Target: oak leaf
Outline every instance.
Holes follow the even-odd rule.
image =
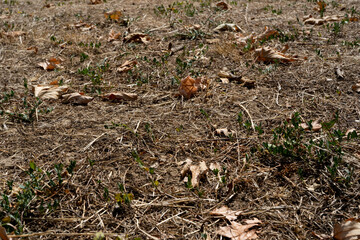
[[[138,62],[136,61],[130,61],[128,60],[124,62],[121,66],[117,68],[117,72],[127,72],[131,70]]]
[[[117,21],[120,20],[121,15],[122,17],[122,13],[123,12],[119,11],[114,10],[114,11],[105,12],[104,15],[106,19],[109,19]]]
[[[58,67],[61,62],[59,59],[53,58],[51,58],[49,59],[44,62],[38,63],[39,64],[37,65],[45,70],[49,70],[49,71],[53,70],[57,67]]]
[[[124,36],[124,41],[125,43],[132,42],[137,42],[147,44],[150,42],[150,36],[149,38],[148,34],[140,33],[132,33],[130,34],[125,37]]]
[[[258,237],[255,229],[250,229],[260,224],[262,222],[257,219],[253,219],[255,220],[250,220],[244,221],[248,224],[244,225],[243,225],[233,221],[231,221],[231,225],[224,227],[220,227],[220,228],[217,232],[217,234],[224,236],[233,240],[240,240],[257,239]]]
[[[334,229],[334,239],[339,240],[353,240],[360,239],[360,219],[356,219],[352,218],[346,220],[345,223],[341,224],[335,224]]]
[[[233,221],[237,219],[237,217],[243,212],[241,211],[235,211],[230,209],[226,206],[222,206],[222,207],[216,209],[210,212],[209,214],[213,216],[217,216],[228,219],[229,221]]]
[[[191,184],[193,188],[194,188],[198,187],[200,182],[201,178],[203,178],[208,170],[208,167],[207,167],[205,162],[203,161],[198,164],[192,164],[192,162],[189,158],[185,161],[187,162],[183,168],[181,172],[181,179],[185,179],[183,178],[189,173],[191,173]]]
[[[112,28],[109,33],[108,42],[109,42],[119,39],[121,37],[121,33],[120,32],[116,33]]]
[[[257,60],[260,61],[269,62],[273,62],[278,61],[288,63],[286,62],[291,62],[299,60],[298,58],[293,57],[286,55],[283,53],[279,51],[274,50],[269,47],[260,47],[262,48],[255,49],[255,55],[257,56]]]
[[[188,99],[189,98],[195,95],[198,91],[199,90],[204,90],[208,88],[209,84],[209,80],[205,77],[200,77],[196,79],[194,79],[189,76],[183,79],[182,79],[180,84],[179,91],[180,95],[181,95]]]
[[[60,98],[63,94],[67,92],[68,88],[67,86],[51,85],[36,85],[31,87],[35,97],[38,97],[45,100],[55,100]]]

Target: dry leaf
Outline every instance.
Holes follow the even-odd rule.
[[[42,67],[45,70],[50,70],[50,71],[55,69],[61,62],[59,59],[54,58],[50,58],[50,59],[44,62],[38,63],[38,66]]]
[[[286,55],[281,52],[274,50],[269,47],[262,47],[255,50],[255,54],[257,55],[257,59],[258,61],[271,62],[277,61],[284,62],[291,62],[299,60],[300,59],[289,56]]]
[[[121,33],[120,32],[116,33],[112,28],[109,33],[108,42],[109,42],[119,39],[121,37]]]
[[[209,167],[211,169],[209,170],[213,170],[212,171],[216,169],[220,171],[221,169],[221,165],[217,162],[215,163],[211,163]]]
[[[67,92],[68,88],[68,86],[50,85],[35,85],[37,86],[32,86],[32,90],[34,94],[35,97],[38,97],[45,100],[55,100],[60,98],[63,94]]]
[[[334,239],[339,240],[353,240],[360,239],[360,219],[356,219],[352,218],[353,219],[347,219],[344,224],[340,225],[339,224],[335,224],[334,229]]]
[[[322,127],[322,126],[319,122],[319,120],[318,120],[311,122],[312,129],[311,130],[315,132],[320,131]],[[301,123],[300,126],[305,130],[309,130],[309,125],[306,123]]]
[[[239,26],[235,24],[225,23],[223,24],[221,24],[214,29],[215,32],[224,31],[242,32],[244,32]]]
[[[116,92],[112,93],[110,93],[103,96],[103,98],[107,99],[111,101],[120,101],[124,100],[133,101],[137,99],[138,97],[138,95],[134,93]]]
[[[128,60],[124,62],[121,66],[117,68],[117,72],[127,72],[131,70],[138,62],[136,61],[128,61]]]
[[[319,12],[324,12],[325,11],[325,7],[328,5],[323,1],[318,1],[317,4],[318,6],[315,8],[313,9]]]
[[[222,10],[226,10],[225,11],[230,9],[229,3],[228,5],[226,2],[222,1],[217,3],[216,2],[216,7]]]
[[[190,172],[191,172],[191,183],[193,188],[194,188],[198,187],[201,179],[206,173],[208,169],[205,162],[203,161],[196,165],[190,164],[193,162],[189,159],[187,159],[187,163],[186,164],[183,168],[181,172],[181,177],[183,180],[185,176]]]
[[[227,128],[223,128],[221,129],[217,129],[215,130],[217,135],[222,136],[230,137],[235,135],[236,134],[235,131],[230,130],[230,132]]]
[[[32,46],[26,49],[30,51],[33,50],[36,55],[38,51],[38,48],[36,46]]]
[[[241,213],[243,211],[234,211],[230,209],[226,206],[222,206],[222,207],[216,209],[210,212],[209,214],[215,216],[219,216],[228,219],[229,221],[233,221],[237,219],[237,218]]]
[[[352,86],[352,90],[356,92],[360,93],[360,81],[359,81],[354,85]]]
[[[198,91],[199,90],[203,90],[207,89],[209,85],[209,81],[206,77],[202,77],[195,79],[194,79],[189,76],[184,79],[182,79],[180,85],[179,89],[180,95],[184,96],[185,98],[189,98],[195,95]]]
[[[312,17],[311,15],[304,17],[304,24],[317,25],[321,25],[325,23],[326,22],[335,21],[339,21],[341,20],[340,16],[329,16],[322,18],[317,19]]]
[[[70,26],[70,27],[75,28],[77,28],[81,30],[82,31],[88,31],[93,29],[97,27],[96,26],[92,24],[88,24],[81,21],[75,24]]]
[[[250,42],[251,44],[255,42],[255,40],[254,33],[248,34],[250,35],[244,36],[243,34],[239,33],[237,34],[235,34],[235,43],[240,46],[243,47],[247,46]]]
[[[121,11],[117,11],[113,10],[115,11],[111,11],[104,13],[104,15],[106,19],[109,19],[113,20],[118,21],[122,15]]]
[[[344,79],[344,77],[345,75],[343,70],[339,67],[338,66],[335,70],[335,73],[338,79]]]
[[[247,225],[243,225],[233,221],[231,221],[231,225],[224,227],[220,227],[220,228],[217,232],[217,234],[224,236],[233,240],[240,240],[257,239],[258,237],[255,229],[250,229],[255,226],[256,226],[262,222],[256,219],[255,220],[247,221]]]
[[[0,226],[0,236],[1,240],[9,240],[8,235],[7,237],[6,231],[4,227]]]
[[[256,36],[255,40],[258,41],[265,40],[269,38],[278,34],[278,31],[269,29],[266,25],[265,30],[265,31],[257,36]]]
[[[147,44],[150,42],[150,38],[147,34],[141,33],[132,33],[128,35],[124,38],[124,42],[138,42],[142,43]]]
[[[69,103],[81,105],[86,105],[93,100],[93,97],[82,95],[84,94],[76,93],[70,93],[72,94],[67,94],[62,96],[63,98],[63,103]]]
[[[2,32],[1,35],[8,37],[9,37],[13,38],[22,36],[27,34],[26,32],[22,31],[15,31],[11,32]]]
[[[90,4],[94,5],[102,3],[102,0],[90,0]]]

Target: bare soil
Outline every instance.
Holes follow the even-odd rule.
[[[327,169],[316,169],[317,175],[299,177],[297,161],[290,159],[287,165],[270,164],[257,158],[245,158],[251,148],[271,139],[272,130],[298,111],[304,121],[316,120],[329,121],[338,110],[340,122],[335,126],[344,131],[354,128],[359,129],[359,94],[351,89],[360,79],[360,27],[357,21],[339,23],[339,30],[333,21],[320,26],[304,25],[303,17],[307,15],[320,16],[313,1],[236,0],[229,2],[230,9],[225,11],[214,8],[215,1],[127,1],[107,0],[98,4],[92,4],[87,0],[62,1],[58,0],[41,1],[1,0],[0,5],[0,93],[0,110],[16,114],[27,114],[34,108],[36,101],[30,86],[57,81],[70,87],[69,92],[82,92],[95,98],[87,105],[62,104],[61,100],[43,101],[36,109],[32,120],[28,121],[6,114],[0,116],[0,144],[1,192],[7,194],[7,182],[12,181],[17,192],[29,180],[28,169],[31,161],[44,172],[48,171],[56,183],[55,164],[64,164],[63,183],[50,193],[38,190],[29,205],[34,208],[22,219],[24,239],[93,239],[96,232],[102,231],[108,239],[191,239],[220,239],[216,232],[222,226],[230,225],[227,220],[210,216],[210,211],[224,205],[234,210],[242,211],[237,221],[257,218],[262,221],[258,231],[259,239],[317,239],[312,232],[331,235],[334,224],[360,215],[359,176],[360,177],[358,140],[343,145],[344,156],[343,161],[354,168],[350,184],[342,184],[330,178]],[[218,32],[212,30],[222,23],[236,23],[246,34],[261,34],[266,26],[282,33],[281,37],[268,40],[262,44],[281,51],[283,45],[289,44],[288,55],[297,55],[302,60],[289,63],[266,63],[255,61],[254,50],[234,44],[234,33],[230,31]],[[220,163],[222,180],[209,171],[196,188],[189,188],[180,176],[184,161],[189,157],[193,162]],[[178,95],[179,81],[189,75],[193,77],[204,76],[211,80],[209,88],[188,99]],[[359,17],[360,7],[358,0],[327,1],[325,16],[339,15]],[[99,88],[102,94],[120,91],[139,95],[137,101],[105,102],[94,89]],[[237,82],[222,83],[217,75],[221,69],[255,81],[255,86],[248,88]],[[259,140],[255,131],[243,129],[236,120],[240,111],[245,119],[262,126],[265,133]],[[135,31],[150,35],[150,43],[125,43],[122,38]],[[40,68],[37,64],[51,58],[62,59],[61,67],[50,72]],[[90,67],[98,72],[101,83],[97,85],[78,71]],[[2,219],[2,223],[10,235],[19,234],[18,223]],[[128,73],[115,71],[127,60],[137,60],[137,66]],[[215,135],[216,128],[227,128],[234,131],[235,138]],[[122,15],[119,20],[106,19],[103,13],[112,10],[122,11]],[[41,200],[52,203],[58,200],[58,207],[38,211]],[[117,202],[120,192],[133,196],[130,204]],[[108,42],[108,36],[111,29],[122,34],[119,40]],[[64,170],[73,161],[77,162],[72,176]],[[13,37],[3,34],[23,30],[27,35]],[[13,91],[14,95],[9,101],[1,103],[4,94]],[[336,74],[337,67],[344,71],[343,79]],[[82,27],[73,26],[80,23],[89,24]],[[102,73],[98,68],[102,65],[106,68]],[[7,217],[3,208],[1,218]]]

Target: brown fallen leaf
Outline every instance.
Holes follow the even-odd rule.
[[[352,86],[352,90],[356,92],[360,93],[360,81],[359,81],[354,85]]]
[[[0,226],[0,236],[1,240],[9,240],[8,235],[7,237],[6,231],[4,227]]]
[[[109,42],[119,39],[121,37],[121,33],[120,32],[116,33],[112,28],[109,33],[108,42]]]
[[[229,137],[233,136],[237,133],[235,131],[229,130],[226,128],[222,128],[220,129],[216,129],[215,132],[218,136],[222,136]]]
[[[32,51],[36,54],[37,54],[38,50],[39,49],[35,46],[30,46],[32,47],[27,48],[27,50]]]
[[[196,165],[191,163],[193,162],[189,159],[185,160],[187,161],[186,165],[183,168],[181,172],[181,179],[184,179],[187,174],[190,173],[191,173],[191,184],[193,188],[194,188],[198,187],[201,179],[202,178],[204,177],[208,169],[205,162],[203,161]]]
[[[102,2],[102,0],[90,0],[90,4],[94,5],[99,4],[103,3]]]
[[[243,212],[241,211],[234,211],[230,209],[226,206],[222,206],[222,207],[216,209],[210,212],[209,214],[213,216],[217,216],[228,219],[229,221],[233,221],[237,219],[237,217]]]
[[[209,81],[206,77],[202,77],[195,79],[194,79],[189,76],[183,79],[182,79],[180,84],[179,91],[180,95],[181,95],[188,99],[193,96],[199,91],[197,90],[203,90],[207,89],[209,85]]]
[[[221,24],[214,29],[213,31],[217,32],[224,31],[242,32],[244,32],[239,26],[235,24],[225,23],[223,24]]]
[[[230,81],[235,81],[241,84],[242,84],[242,86],[249,88],[253,88],[255,85],[255,80],[252,80],[246,77],[242,76],[237,76],[229,72],[222,70],[223,71],[219,71],[218,75],[223,83],[227,83]]]
[[[61,96],[63,97],[63,99],[62,103],[68,103],[80,105],[86,105],[93,100],[93,97],[82,95],[84,94],[79,93],[75,92],[77,93],[72,93]]]
[[[255,54],[257,57],[257,61],[272,62],[278,61],[288,63],[286,62],[291,62],[299,60],[299,59],[294,57],[288,56],[284,54],[281,52],[274,50],[269,47],[260,47],[262,48],[255,49]]]
[[[217,3],[216,2],[216,7],[221,10],[225,10],[225,11],[230,9],[229,3],[228,5],[226,2],[222,1]]]
[[[61,62],[59,59],[53,58],[51,58],[49,59],[44,62],[38,63],[38,66],[42,67],[44,70],[48,70],[50,71],[55,69]]]
[[[125,43],[132,42],[137,42],[147,44],[150,42],[150,38],[147,34],[141,33],[132,33],[130,34],[125,37],[124,36],[124,41]]]
[[[241,33],[238,33],[234,35],[235,41],[236,44],[242,47],[244,47],[248,45],[249,44],[253,44],[255,41],[255,34],[253,33],[250,34],[245,36]]]
[[[13,38],[23,36],[27,34],[26,32],[22,31],[15,31],[11,32],[2,32],[0,35],[0,36],[4,36]]]
[[[334,239],[339,240],[353,240],[360,239],[360,219],[356,219],[352,218],[346,220],[345,223],[341,224],[335,224],[334,229]]]
[[[124,62],[121,66],[117,68],[117,72],[127,72],[131,70],[138,62],[136,61],[128,61],[128,60]]]
[[[36,85],[31,87],[34,94],[34,96],[44,100],[54,100],[59,99],[62,95],[68,91],[68,86],[50,85]]]
[[[319,122],[319,120],[315,120],[317,121],[312,121],[311,124],[312,129],[311,130],[315,132],[320,131],[322,129],[322,125]],[[305,130],[309,130],[309,125],[306,123],[301,123],[300,126]]]
[[[313,9],[317,11],[320,12],[325,12],[325,7],[328,5],[323,1],[317,1],[317,5],[319,5]]]
[[[119,11],[114,10],[114,11],[105,12],[104,15],[106,19],[109,19],[117,21],[120,20],[121,16],[122,18],[122,13],[123,12]]]
[[[133,101],[137,99],[138,97],[138,95],[134,93],[116,92],[112,93],[110,93],[103,96],[104,99],[107,99],[111,101],[123,101],[121,100]]]
[[[88,24],[84,22],[81,21],[77,23],[69,26],[71,28],[76,28],[81,30],[82,31],[88,31],[93,29],[97,27],[96,26],[92,24]]]
[[[244,221],[248,224],[244,225],[240,224],[234,221],[231,221],[231,225],[224,227],[220,227],[220,228],[217,232],[217,234],[224,236],[233,240],[240,240],[257,239],[258,237],[255,229],[250,229],[260,224],[262,222],[257,219],[253,219],[255,220],[250,220]]]
[[[339,16],[329,16],[322,18],[317,18],[319,19],[313,18],[310,14],[309,16],[305,16],[303,20],[304,20],[304,24],[317,25],[321,25],[325,23],[325,22],[336,21],[340,21],[341,19],[341,17]]]
[[[257,41],[260,41],[265,40],[273,36],[274,36],[278,35],[278,31],[270,29],[266,26],[264,32],[255,37],[256,42]]]

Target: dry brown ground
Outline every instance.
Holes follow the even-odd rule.
[[[87,85],[87,94],[96,98],[86,106],[69,105],[56,101],[43,101],[38,109],[54,108],[49,114],[39,112],[33,123],[25,123],[4,115],[0,118],[1,193],[6,192],[7,181],[13,181],[16,188],[30,178],[25,173],[31,160],[44,171],[54,172],[54,164],[62,163],[66,168],[72,160],[77,163],[72,177],[64,175],[65,183],[50,194],[40,190],[28,206],[38,207],[40,198],[48,202],[59,201],[59,208],[41,213],[34,209],[23,218],[24,234],[36,233],[31,239],[92,239],[95,232],[101,231],[108,234],[106,239],[115,239],[116,235],[126,239],[171,239],[201,239],[206,235],[212,239],[220,239],[215,230],[228,224],[227,220],[209,217],[208,211],[224,204],[234,210],[243,210],[237,221],[258,218],[263,222],[259,229],[259,239],[313,239],[312,232],[331,234],[334,224],[350,217],[359,217],[359,170],[358,143],[343,146],[347,154],[344,160],[355,167],[350,186],[330,181],[324,168],[318,176],[300,179],[296,171],[270,166],[250,157],[244,168],[244,156],[257,142],[256,134],[239,127],[236,115],[243,110],[245,119],[250,119],[242,107],[247,109],[256,125],[262,124],[267,136],[271,136],[271,130],[296,111],[306,120],[329,120],[335,111],[339,111],[341,129],[359,128],[359,95],[350,89],[360,78],[359,45],[349,46],[349,42],[359,44],[359,22],[344,23],[336,35],[332,26],[303,25],[302,19],[306,14],[320,15],[313,8],[317,5],[310,1],[277,1],[271,0],[233,1],[229,11],[215,11],[211,1],[189,1],[196,9],[193,17],[186,16],[185,3],[173,6],[180,11],[169,16],[155,14],[154,9],[162,5],[167,7],[174,1],[126,1],[108,0],[104,3],[90,6],[89,1],[45,1],[1,0],[0,5],[0,25],[3,32],[26,31],[27,35],[13,38],[4,36],[0,39],[0,93],[14,91],[15,95],[10,101],[0,105],[3,110],[16,113],[28,111],[35,100],[31,93],[27,95],[28,107],[22,106],[26,93],[23,83],[26,78],[29,85],[44,84],[57,80],[69,85],[71,91],[83,91]],[[236,23],[247,33],[261,33],[266,25],[294,38],[285,43],[290,45],[289,53],[308,59],[288,64],[275,64],[253,63],[254,57],[252,51],[243,53],[243,49],[233,44],[233,32],[215,33],[211,29],[224,22]],[[112,103],[105,101],[89,90],[92,86],[89,78],[78,74],[78,70],[105,62],[109,64],[109,69],[102,74],[102,92],[121,91],[137,93],[140,99],[130,102]],[[221,183],[210,171],[197,189],[188,189],[180,178],[181,164],[188,157],[195,162],[220,163],[226,183]],[[208,91],[187,100],[177,96],[179,79],[188,76],[206,76],[212,80]],[[111,28],[124,35],[129,32],[148,32],[152,40],[148,45],[106,41]],[[357,0],[328,1],[325,16],[351,14],[351,7],[358,8],[352,13],[359,17],[360,6]],[[257,81],[255,88],[249,89],[237,83],[222,84],[217,78],[217,73],[224,68]],[[40,68],[36,64],[52,57],[63,59],[62,69],[48,72]],[[119,192],[118,183],[123,184],[126,192],[134,195],[130,205],[123,204],[119,209],[114,196]],[[128,26],[105,19],[103,13],[109,10],[120,10],[128,21]],[[128,59],[140,62],[132,74],[116,72],[116,68]],[[175,47],[184,45],[185,49],[175,53],[163,64],[153,64],[154,57],[160,62],[170,43]],[[214,135],[214,127],[234,129],[238,138],[228,139]],[[191,66],[177,73],[176,58],[194,61]],[[89,31],[68,27],[81,21],[97,26]],[[154,168],[153,175],[141,168],[131,154],[136,150],[144,166]],[[278,38],[266,42],[265,45],[281,49],[284,44]],[[337,66],[345,72],[345,79],[338,79],[334,73]],[[187,30],[194,24],[202,25],[196,35]],[[101,42],[101,47],[83,46],[80,42],[87,44]],[[221,42],[210,44],[207,40],[219,37]],[[33,46],[39,48],[37,53],[26,49]],[[81,54],[85,54],[89,57],[82,62]],[[103,196],[107,189],[109,193],[109,199]]]

